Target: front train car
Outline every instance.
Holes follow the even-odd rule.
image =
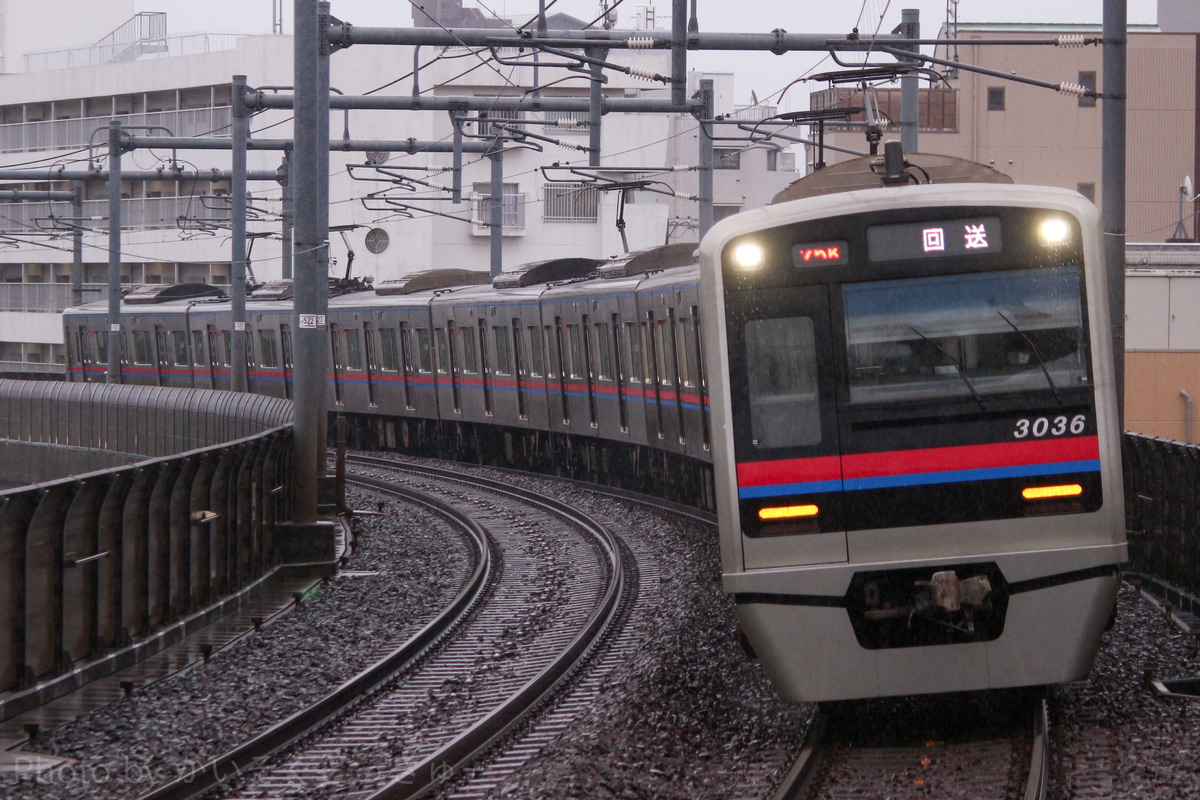
[[[738,215],[716,225],[701,245],[703,323],[712,388],[713,450],[722,543],[724,588],[733,596],[741,628],[782,697],[797,702],[958,691],[1066,682],[1086,677],[1113,609],[1126,552],[1119,441],[1105,279],[1097,209],[1072,191],[1027,186],[960,184],[877,189],[800,200]]]

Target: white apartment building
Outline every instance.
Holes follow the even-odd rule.
[[[245,75],[249,86],[272,92],[292,85],[292,37],[274,34],[170,36],[164,15],[135,15],[130,0],[0,2],[3,72],[0,76],[0,170],[29,170],[29,181],[0,183],[0,189],[70,190],[73,183],[54,179],[54,169],[107,169],[106,137],[110,118],[139,136],[229,136],[232,76]],[[672,241],[696,240],[699,205],[668,193],[696,194],[697,173],[679,168],[698,165],[700,140],[695,119],[685,115],[612,113],[602,119],[601,169],[588,169],[588,154],[551,142],[513,143],[504,151],[504,266],[569,255],[603,257],[624,252],[617,216],[621,191],[597,191],[595,181],[649,180],[647,188],[624,191],[624,231],[630,250]],[[353,274],[382,280],[433,267],[489,269],[490,237],[480,213],[490,193],[491,165],[482,155],[464,156],[462,203],[451,202],[451,154],[333,153],[330,158],[331,275],[341,275],[353,253]],[[87,183],[80,221],[68,202],[0,201],[0,358],[0,372],[62,371],[63,349],[59,313],[70,301],[73,229],[83,225],[85,300],[103,299],[108,269],[108,187],[100,181]],[[194,180],[128,180],[122,186],[122,282],[127,284],[230,281],[229,182],[201,175]],[[533,68],[490,65],[483,54],[432,48],[355,46],[331,57],[331,87],[344,94],[412,94],[414,63],[421,93],[443,96],[520,95],[533,87]],[[796,177],[792,154],[772,147],[720,141],[714,176],[715,217],[764,204]],[[448,141],[453,125],[444,111],[331,111],[331,139]],[[282,277],[282,189],[275,180],[249,183],[250,269],[258,282]],[[121,158],[124,171],[168,169],[176,164],[189,171],[229,170],[228,150],[134,150]],[[570,118],[586,115],[547,112],[528,115],[551,125],[528,126],[532,133],[586,146],[589,133]],[[602,92],[615,97],[669,97],[668,87],[610,70]],[[588,97],[589,85],[581,73],[540,68],[543,95]],[[251,119],[252,138],[290,139],[291,112],[271,110]],[[610,60],[668,74],[669,51],[611,51]],[[731,104],[733,75],[692,75],[690,89],[704,77],[714,80],[718,113],[737,113]],[[249,170],[277,170],[280,152],[250,150]]]

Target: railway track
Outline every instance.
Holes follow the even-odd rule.
[[[459,505],[470,509],[469,520],[459,511],[459,524],[472,530],[477,552],[476,572],[449,610],[413,638],[320,703],[198,771],[145,796],[149,798],[189,798],[208,793],[226,797],[303,796],[326,797],[347,789],[362,797],[414,797],[438,785],[499,737],[514,730],[590,652],[618,615],[626,595],[625,567],[618,543],[605,529],[558,503],[518,489],[441,470],[356,457],[353,482],[376,491],[399,493],[449,514]],[[548,734],[570,717],[573,702],[568,699],[534,729]],[[494,761],[496,775],[520,765],[519,749]],[[401,470],[410,486],[400,491],[394,485]]]
[[[923,711],[907,709],[884,721],[886,711],[878,710],[879,703],[845,704],[818,715],[810,730],[808,742],[771,800],[861,800],[868,798],[986,797],[1013,800],[1046,800],[1049,761],[1048,712],[1045,699],[1019,696],[1019,701],[991,716],[964,699],[917,701]],[[990,698],[982,702],[990,706],[997,701]]]

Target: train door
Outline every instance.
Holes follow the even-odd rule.
[[[459,380],[464,370],[463,358],[464,347],[462,343],[462,336],[456,327],[454,321],[448,321],[445,334],[439,329],[439,342],[445,339],[445,346],[439,346],[439,351],[445,350],[444,358],[439,358],[439,362],[445,362],[446,366],[438,365],[438,373],[448,371],[451,390],[452,409],[455,413],[462,414],[461,390]]]
[[[561,317],[555,317],[555,321],[551,349],[551,376],[557,375],[561,401],[561,417],[564,425],[570,425],[571,417],[570,399],[567,387],[567,376],[568,368],[563,345],[563,337],[564,327]]]
[[[342,385],[342,374],[345,367],[343,344],[340,330],[337,324],[331,323],[329,326],[331,338],[334,398],[335,403],[339,405],[344,404]]]
[[[487,333],[488,327],[486,319],[480,319],[478,324],[480,366],[480,373],[482,385],[483,401],[483,415],[490,417],[494,415],[492,378],[492,361],[489,356],[488,339]],[[474,335],[468,330],[464,329],[464,336]]]
[[[594,366],[595,357],[592,352],[589,318],[585,313],[582,317],[582,323],[578,334],[582,341],[582,358],[583,362],[581,370],[582,376],[586,383],[590,427],[594,428],[598,427],[598,417],[595,393],[596,373]]]
[[[512,372],[516,396],[518,418],[522,420],[528,420],[524,391],[524,384],[526,380],[526,365],[523,353],[523,348],[521,320],[515,317],[512,321]]]
[[[170,351],[168,337],[164,327],[156,324],[153,328],[154,362],[154,385],[166,385],[164,380],[169,371],[170,357]]]
[[[745,568],[841,562],[848,560],[842,488],[842,470],[837,417],[835,364],[826,287],[820,286],[727,294],[728,356],[735,464]]]
[[[290,325],[286,323],[281,323],[280,330],[280,340],[283,372],[284,394],[286,398],[291,399],[293,391],[292,384],[293,367],[294,363],[293,349]]]
[[[691,316],[687,333],[688,340],[695,355],[694,364],[695,364],[698,400],[700,414],[702,441],[702,447],[705,452],[711,451],[711,426],[709,410],[709,391],[702,337],[700,333],[700,326],[699,309],[696,305],[691,308]]]
[[[371,323],[364,321],[363,326],[364,344],[366,357],[365,362],[368,402],[371,407],[377,407],[375,382],[378,378],[380,367],[378,359],[378,351],[374,338],[374,330]]]
[[[663,391],[662,393],[663,378],[662,349],[655,346],[655,320],[653,311],[646,311],[646,317],[641,323],[641,340],[646,356],[647,371],[646,375],[647,401],[654,405],[648,423],[659,441],[664,439]],[[660,324],[665,321],[659,320]]]
[[[190,342],[193,381],[193,385],[199,388],[214,388],[209,364],[209,360],[205,344],[204,331],[189,328],[188,334]]]
[[[628,402],[623,355],[621,345],[621,323],[619,314],[614,313],[611,317],[611,325],[604,333],[610,342],[613,370],[617,399],[619,428],[623,432],[629,432]]]

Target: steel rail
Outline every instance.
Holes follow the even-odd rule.
[[[625,581],[620,542],[605,526],[565,504],[532,491],[477,476],[467,476],[453,470],[408,464],[392,460],[350,455],[347,462],[389,469],[412,471],[491,490],[497,493],[514,497],[552,513],[570,519],[585,530],[600,544],[609,560],[611,577],[602,599],[584,626],[558,656],[515,694],[453,740],[368,796],[366,800],[408,800],[426,795],[528,717],[530,713],[555,692],[603,637],[619,614]]]
[[[361,698],[413,664],[470,614],[494,578],[492,551],[494,547],[490,533],[464,513],[445,502],[416,491],[378,480],[354,476],[353,482],[400,496],[429,508],[449,518],[466,534],[474,549],[475,568],[465,585],[445,609],[406,642],[379,661],[345,682],[316,703],[296,713],[245,743],[172,782],[140,796],[139,800],[190,800],[241,774],[304,736],[328,723]]]

